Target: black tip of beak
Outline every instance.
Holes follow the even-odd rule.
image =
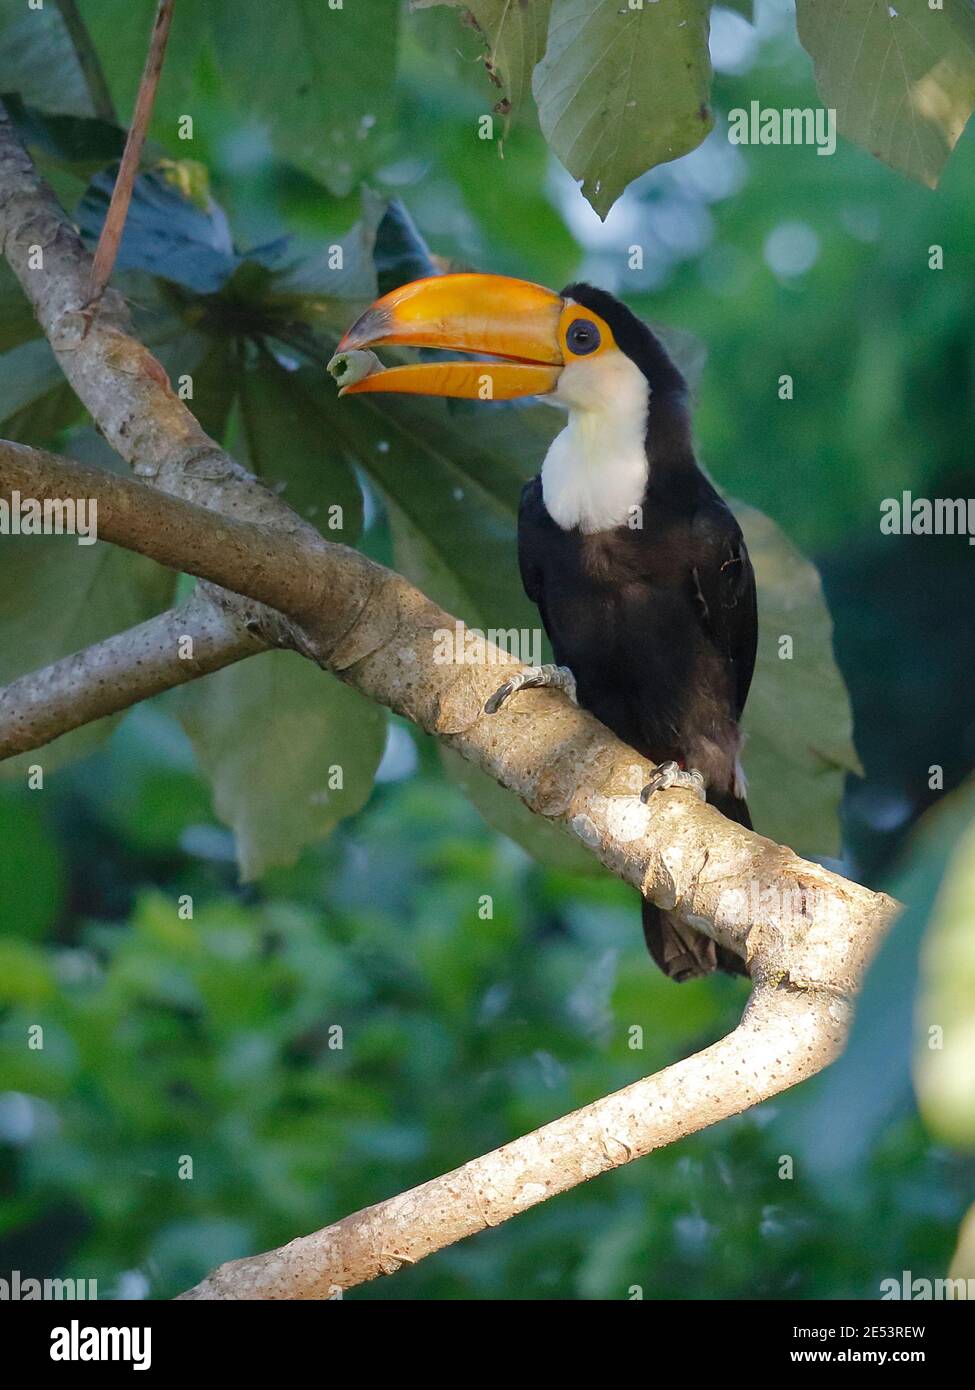
[[[380,340],[389,332],[392,322],[392,318],[387,308],[373,305],[360,316],[344,336],[338,346],[338,351],[344,351],[362,348]]]

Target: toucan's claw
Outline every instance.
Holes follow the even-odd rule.
[[[536,667],[526,667],[503,684],[485,703],[484,710],[485,714],[495,714],[514,693],[523,688],[532,688],[545,687],[562,690],[574,704],[578,704],[575,678],[567,667],[547,664]]]
[[[641,792],[641,800],[645,805],[655,792],[672,788],[686,789],[695,793],[702,801],[706,801],[706,790],[703,774],[696,769],[682,770],[676,761],[668,761],[658,765],[650,780]]]

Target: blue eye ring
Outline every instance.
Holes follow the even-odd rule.
[[[600,331],[594,322],[579,317],[569,325],[566,334],[566,342],[568,347],[574,355],[581,356],[590,354],[599,348],[601,341]]]

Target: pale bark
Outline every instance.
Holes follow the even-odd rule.
[[[43,746],[66,732],[128,708],[137,703],[267,648],[256,606],[253,633],[239,627],[212,595],[200,588],[182,605],[84,650],[61,659],[45,669],[26,674],[0,690],[0,760]]]
[[[726,1038],[698,1053],[418,1187],[356,1213],[331,1226],[264,1254],[224,1264],[181,1299],[323,1299],[339,1297],[348,1289],[383,1274],[391,1274],[456,1241],[496,1225],[561,1192],[676,1141],[773,1096],[821,1068],[840,1050],[845,1032],[844,1007],[834,1007],[826,997],[761,988],[754,991],[741,1024]]]

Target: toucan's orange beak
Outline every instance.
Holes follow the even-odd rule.
[[[384,296],[363,313],[339,344],[338,354],[384,345],[426,347],[489,355],[501,361],[428,362],[377,370],[342,388],[341,395],[376,391],[501,400],[549,392],[555,388],[564,362],[558,330],[563,304],[560,295],[528,281],[486,274],[452,274],[414,281]]]

